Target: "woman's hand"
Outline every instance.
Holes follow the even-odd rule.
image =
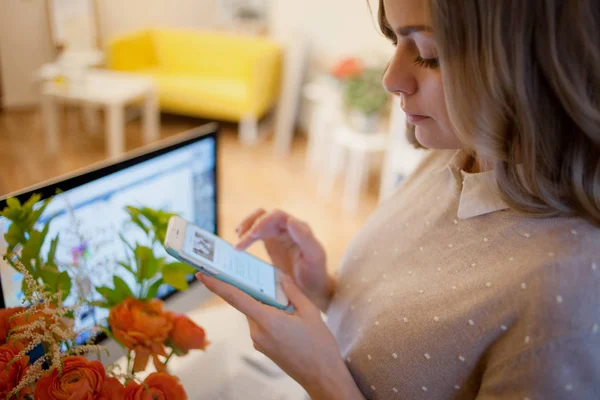
[[[306,296],[323,311],[327,310],[335,284],[334,279],[327,274],[326,265],[326,256],[323,246],[315,237],[307,224],[280,210],[276,210],[269,212],[259,209],[246,218],[238,227],[237,231],[240,239],[235,248],[245,250],[259,239],[263,241],[273,264],[291,276]]]
[[[320,312],[293,282],[290,277],[285,276],[282,283],[286,295],[295,308],[294,314],[290,314],[259,302],[235,287],[208,276],[199,273],[195,275],[210,290],[247,316],[252,340],[256,349],[270,358],[290,376],[303,386],[313,400],[322,399],[332,400],[337,399],[351,400],[364,398],[356,385],[343,361],[336,342],[330,331],[323,321]]]

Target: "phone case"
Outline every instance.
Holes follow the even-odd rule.
[[[174,257],[180,261],[189,265],[199,270],[200,272],[213,277],[219,280],[235,287],[259,301],[263,303],[293,314],[294,310],[293,305],[285,306],[280,304],[259,292],[240,284],[226,275],[219,274],[215,274],[205,270],[198,266],[193,264],[182,256],[177,251],[172,248],[165,247],[168,254]]]

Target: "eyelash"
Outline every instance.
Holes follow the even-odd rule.
[[[423,58],[419,56],[415,59],[414,64],[417,66],[424,68],[428,68],[435,69],[439,67],[439,60],[438,58],[428,59],[423,59]]]
[[[422,68],[426,68],[435,69],[439,68],[439,59],[437,58],[429,59],[425,59],[419,56],[414,60],[413,64],[417,66]],[[397,41],[394,37],[391,41],[394,47],[398,46],[397,45]]]

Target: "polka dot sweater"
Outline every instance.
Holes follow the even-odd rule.
[[[416,171],[393,196],[379,207],[351,243],[343,260],[336,292],[328,311],[328,324],[336,337],[347,366],[367,399],[600,399],[600,229],[579,218],[533,218],[520,215],[508,208],[500,198],[491,172],[468,174],[460,169],[467,157],[461,152],[430,151]]]

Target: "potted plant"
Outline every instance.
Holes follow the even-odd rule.
[[[381,81],[384,69],[375,67],[365,67],[361,61],[355,58],[343,59],[332,71],[333,76],[340,81],[342,87],[345,111],[347,122],[354,130],[365,133],[374,133],[379,131],[389,104],[389,95],[383,87]]]

